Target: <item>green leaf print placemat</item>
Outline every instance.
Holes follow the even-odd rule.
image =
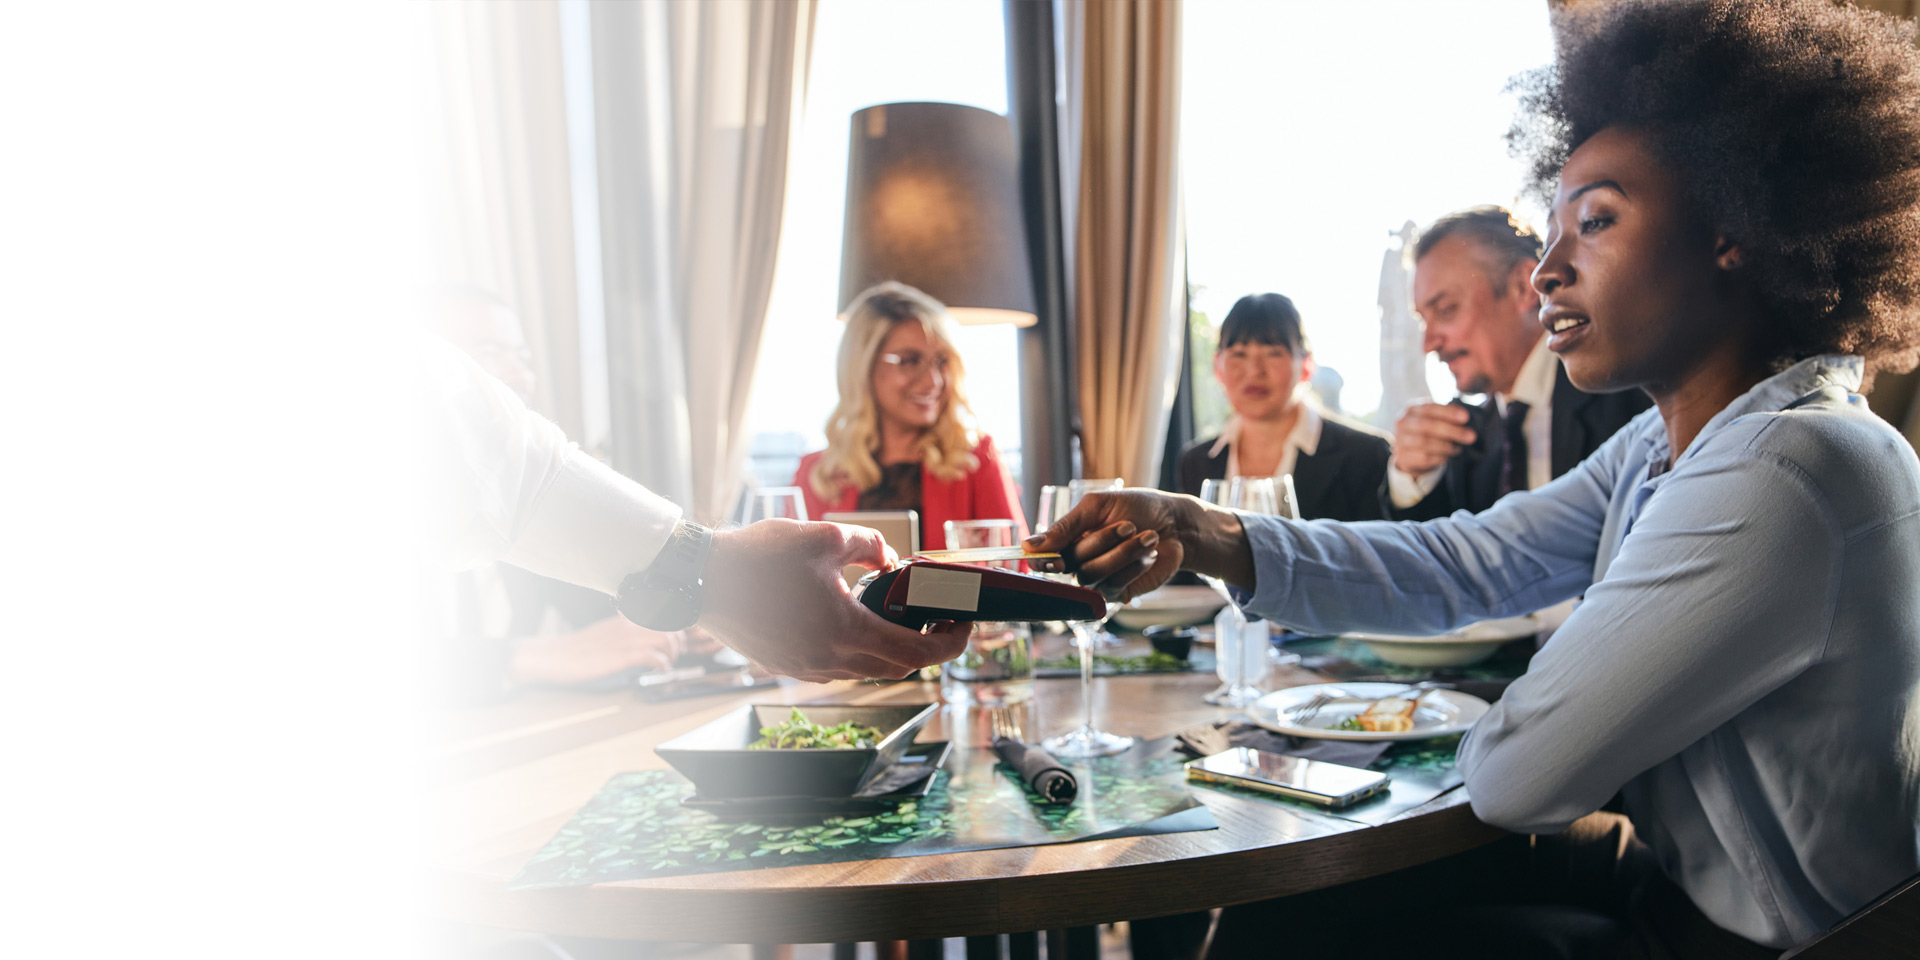
[[[508,886],[515,889],[580,885],[631,879],[910,856],[1216,828],[1211,814],[1189,792],[1172,738],[1147,742],[1115,757],[1067,763],[1080,782],[1080,794],[1072,804],[1041,804],[986,748],[956,749],[925,798],[900,803],[889,812],[762,822],[721,816],[679,805],[692,786],[671,770],[618,773],[521,869]]]

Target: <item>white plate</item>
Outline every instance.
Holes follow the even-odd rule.
[[[1363,711],[1370,704],[1366,701],[1330,703],[1307,726],[1295,725],[1284,716],[1285,710],[1310,700],[1323,689],[1343,691],[1354,696],[1377,699],[1405,689],[1405,684],[1360,682],[1297,686],[1276,691],[1262,697],[1247,708],[1247,718],[1259,726],[1289,735],[1331,739],[1366,741],[1413,740],[1432,738],[1467,731],[1491,706],[1480,698],[1454,690],[1429,690],[1416,707],[1413,730],[1392,733],[1325,729]]]
[[[1385,661],[1412,666],[1454,666],[1475,663],[1488,657],[1506,642],[1539,633],[1543,626],[1537,616],[1531,615],[1479,622],[1450,633],[1431,636],[1406,636],[1348,632],[1345,636],[1363,642]]]
[[[1210,622],[1226,601],[1210,587],[1194,585],[1167,585],[1145,594],[1116,611],[1113,618],[1115,623],[1128,629],[1143,629],[1148,626],[1159,625],[1184,626]]]

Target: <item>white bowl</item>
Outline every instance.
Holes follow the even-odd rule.
[[[1132,630],[1143,630],[1147,627],[1158,625],[1187,626],[1210,622],[1226,601],[1210,587],[1193,585],[1167,585],[1154,590],[1119,608],[1112,619],[1118,626]]]
[[[1349,633],[1344,636],[1363,642],[1383,660],[1400,665],[1422,667],[1459,666],[1476,663],[1489,657],[1502,645],[1512,640],[1537,634],[1542,626],[1535,615],[1520,617],[1479,622],[1446,634],[1431,636],[1402,636],[1364,633]]]

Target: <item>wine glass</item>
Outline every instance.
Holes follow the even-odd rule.
[[[1216,668],[1223,684],[1204,698],[1210,704],[1239,707],[1248,705],[1263,694],[1257,685],[1265,677],[1268,667],[1268,646],[1264,621],[1247,617],[1233,590],[1218,577],[1202,576],[1228,603],[1216,621]],[[1270,477],[1237,477],[1223,480],[1203,480],[1199,498],[1209,503],[1246,513],[1280,514],[1283,495],[1291,501],[1291,477],[1284,477],[1279,485]],[[1261,640],[1254,644],[1249,638]]]
[[[804,521],[809,520],[803,489],[797,486],[761,487],[749,493],[743,508],[742,526],[767,519],[782,518]]]
[[[1093,478],[1071,480],[1067,485],[1069,507],[1076,506],[1088,492],[1111,491],[1124,489],[1126,483],[1120,478]],[[1102,619],[1096,626],[1094,634],[1094,642],[1097,647],[1108,648],[1116,648],[1122,646],[1121,641],[1110,632],[1104,629],[1106,619]]]
[[[1279,479],[1278,501],[1279,515],[1291,520],[1298,521],[1302,519],[1292,474],[1284,474]],[[1284,651],[1274,648],[1274,653],[1271,659],[1274,664],[1283,665],[1299,663],[1301,659],[1300,654],[1290,651]]]
[[[1043,741],[1041,746],[1056,757],[1084,759],[1121,753],[1133,745],[1133,738],[1100,731],[1093,724],[1092,678],[1094,634],[1099,627],[1082,621],[1069,621],[1069,626],[1079,651],[1082,699],[1084,707],[1083,723],[1076,729]],[[1048,485],[1041,488],[1036,518],[1036,531],[1042,531],[1070,511],[1076,500],[1070,487]],[[1042,574],[1057,581],[1072,583],[1077,581],[1072,573]],[[1120,607],[1117,603],[1108,602],[1100,625]]]

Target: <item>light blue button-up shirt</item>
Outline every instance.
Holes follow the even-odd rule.
[[[1813,357],[1761,383],[1713,418],[1670,470],[1668,439],[1656,409],[1637,418],[1574,470],[1541,489],[1509,495],[1487,511],[1420,523],[1246,520],[1258,578],[1251,609],[1306,632],[1372,631],[1430,635],[1483,619],[1518,615],[1585,594],[1571,617],[1464,741],[1458,757],[1478,816],[1518,832],[1554,833],[1623,792],[1628,813],[1670,876],[1714,923],[1759,943],[1782,948],[1814,935],[1920,869],[1920,464],[1911,448],[1856,395],[1863,369],[1859,357]]]

